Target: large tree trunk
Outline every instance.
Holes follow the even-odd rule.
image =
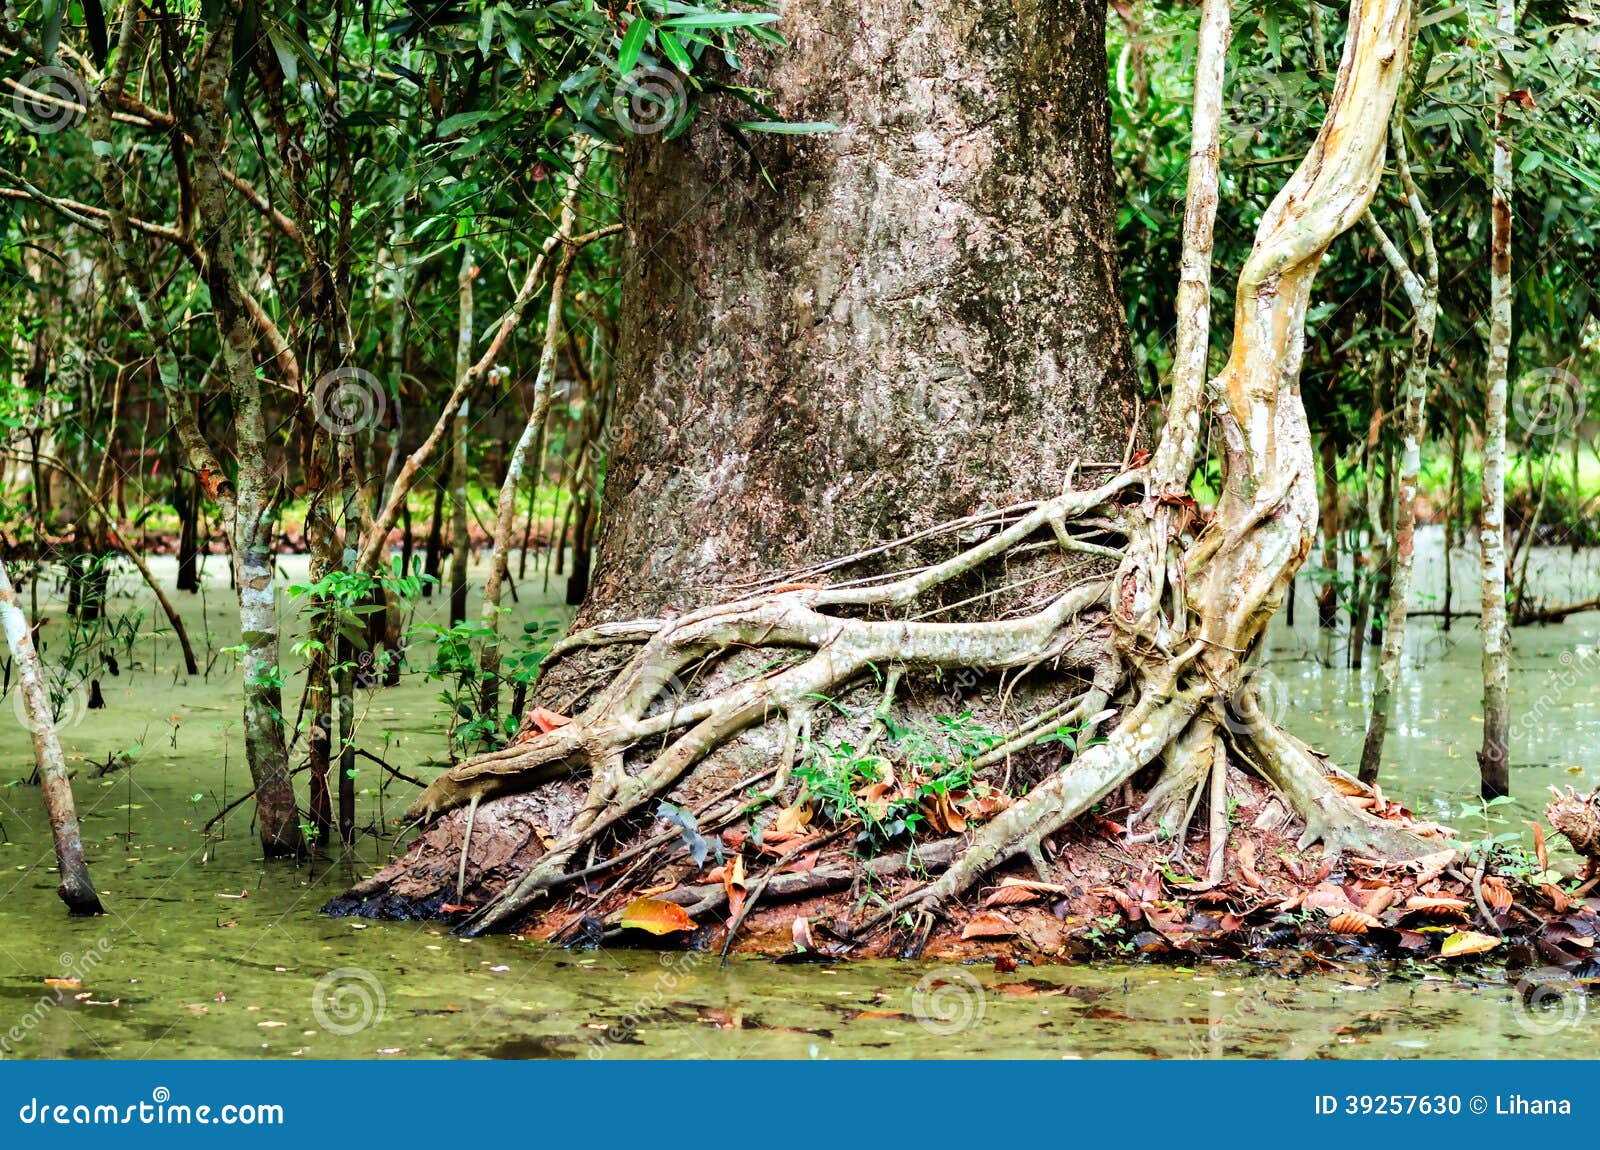
[[[789,5],[780,28],[790,41],[769,77],[785,117],[840,125],[833,134],[784,138],[760,149],[778,190],[764,188],[733,139],[706,126],[670,143],[647,137],[626,150],[627,274],[618,340],[620,384],[594,578],[582,622],[699,606],[733,583],[880,542],[982,508],[1057,492],[1071,464],[1121,464],[1136,406],[1113,249],[1103,6],[1066,0],[1026,4],[807,1]]]
[[[862,7],[836,0],[790,4],[780,28],[790,42],[769,73],[777,108],[791,120],[836,122],[832,134],[763,140],[760,150],[777,187],[765,187],[736,143],[709,123],[673,141],[646,135],[626,148],[626,265],[617,398],[593,585],[578,626],[699,608],[748,580],[859,550],[967,514],[1059,494],[1075,463],[1090,483],[1121,470],[1138,413],[1113,248],[1103,6],[1065,1],[1022,6],[892,1]],[[541,849],[536,832],[570,816],[575,796],[510,795],[477,809],[465,889],[492,896]],[[357,891],[367,907],[430,898],[456,902],[457,862],[468,817],[460,811],[437,822],[408,855]],[[545,705],[571,704],[560,675],[540,686]]]

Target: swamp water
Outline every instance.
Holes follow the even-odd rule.
[[[201,827],[247,786],[238,716],[238,671],[221,655],[203,678],[184,677],[159,613],[135,583],[121,579],[112,614],[144,611],[140,634],[118,677],[99,676],[108,707],[90,712],[74,697],[63,725],[92,871],[110,913],[95,920],[68,920],[56,896],[51,847],[24,732],[12,715],[14,691],[0,710],[0,1056],[33,1058],[396,1057],[1196,1057],[1523,1058],[1600,1056],[1600,1002],[1555,992],[1540,1010],[1494,969],[1365,967],[1292,975],[1242,964],[1181,967],[1126,963],[995,971],[882,962],[792,965],[671,952],[563,951],[503,938],[460,940],[431,925],[322,918],[316,908],[374,865],[387,845],[363,834],[353,861],[263,868],[246,807],[227,818],[225,838],[206,840]],[[1589,788],[1600,780],[1600,613],[1515,632],[1513,779],[1519,803],[1498,809],[1495,832],[1527,825],[1551,783]],[[1435,618],[1414,622],[1382,783],[1421,814],[1481,835],[1484,820],[1457,817],[1476,790],[1478,651],[1473,618],[1444,633]],[[1312,588],[1301,580],[1297,628],[1278,627],[1264,678],[1266,705],[1302,736],[1347,765],[1358,754],[1376,649],[1357,673],[1316,634]],[[403,686],[366,695],[361,744],[410,774],[438,767],[444,750],[441,684],[410,675]],[[219,650],[238,640],[223,559],[212,558],[204,596],[178,595],[196,646]],[[1600,584],[1600,556],[1536,553],[1530,584],[1553,602],[1589,598]],[[414,791],[398,781],[379,794],[380,768],[362,759],[363,823],[395,818]],[[566,616],[538,574],[523,584],[519,621]],[[1423,538],[1418,605],[1437,607],[1442,564],[1436,536]],[[1456,557],[1457,605],[1475,598],[1471,558]],[[96,775],[111,756],[136,747],[134,766]],[[446,606],[439,596],[420,604],[419,621],[438,621]],[[288,582],[304,576],[304,559],[285,559]],[[173,575],[169,558],[155,563],[160,578]],[[60,619],[45,634],[64,643]]]

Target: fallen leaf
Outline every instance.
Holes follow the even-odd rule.
[[[977,913],[967,923],[962,932],[961,939],[1001,939],[1014,937],[1017,933],[1015,925],[1008,919],[997,912],[990,911]]]
[[[1534,822],[1529,825],[1532,827],[1534,848],[1537,861],[1541,870],[1549,870],[1548,852],[1544,829],[1540,823]]]
[[[1483,953],[1493,949],[1500,945],[1500,939],[1478,932],[1470,931],[1452,933],[1443,942],[1440,952],[1441,957],[1457,957]]]
[[[797,835],[810,824],[813,812],[810,803],[807,802],[788,807],[780,811],[772,828],[776,833],[786,835]]]
[[[1018,963],[1015,958],[1007,955],[998,955],[994,961],[994,968],[997,973],[1012,973],[1016,971],[1018,967]]]
[[[526,713],[526,720],[534,725],[540,733],[548,733],[555,729],[571,724],[573,720],[569,717],[542,707],[535,707]]]
[[[1412,861],[1411,865],[1417,869],[1417,886],[1424,886],[1438,878],[1454,861],[1455,855],[1454,850],[1446,849],[1426,855]]]
[[[658,935],[694,929],[695,925],[682,906],[653,898],[643,897],[634,900],[623,909],[620,924],[623,928],[639,929]]]
[[[1436,917],[1448,917],[1460,914],[1468,908],[1469,904],[1466,900],[1444,897],[1413,896],[1406,900],[1405,907],[1407,911],[1419,912]]]
[[[1380,914],[1391,906],[1398,896],[1398,892],[1392,887],[1385,885],[1373,890],[1363,901],[1361,908],[1365,914],[1374,916]]]
[[[1496,911],[1503,911],[1509,908],[1513,901],[1512,893],[1505,881],[1497,876],[1489,876],[1484,879],[1480,885],[1485,902]]]
[[[1039,901],[1044,897],[1043,893],[1016,886],[1002,886],[992,891],[984,900],[983,905],[987,907],[1018,905]]]
[[[737,854],[726,867],[723,883],[726,894],[730,920],[737,920],[743,908],[747,891],[743,858]]]
[[[1328,925],[1332,932],[1343,935],[1360,935],[1381,924],[1377,918],[1361,911],[1347,911],[1333,917]]]
[[[792,926],[792,935],[793,943],[797,951],[812,951],[816,949],[809,926],[809,920],[803,916],[797,916],[794,920]]]
[[[1240,845],[1238,852],[1238,858],[1241,875],[1247,883],[1257,890],[1265,890],[1265,884],[1255,868],[1256,852],[1256,846],[1253,840],[1245,839]]]
[[[44,984],[49,987],[65,989],[80,989],[82,985],[81,979],[67,977],[63,978],[53,977],[48,977],[44,979]]]

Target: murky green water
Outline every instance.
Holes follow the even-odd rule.
[[[103,679],[107,710],[73,708],[62,736],[80,769],[76,784],[94,873],[111,913],[99,920],[68,921],[55,896],[50,845],[36,790],[16,784],[0,788],[0,818],[9,841],[0,846],[0,1053],[12,1057],[925,1057],[1564,1057],[1600,1055],[1600,1009],[1559,994],[1540,1012],[1493,973],[1356,970],[1294,976],[1235,965],[1190,969],[1136,965],[994,971],[888,963],[792,965],[671,953],[565,952],[505,939],[458,940],[430,926],[322,919],[315,908],[377,862],[381,846],[368,835],[350,863],[261,867],[246,808],[229,819],[223,841],[205,841],[200,826],[247,785],[236,706],[237,675],[222,658],[202,681],[175,672],[170,644],[146,634],[120,677]],[[1444,637],[1432,620],[1418,626],[1400,708],[1385,785],[1427,813],[1450,818],[1475,787],[1477,645],[1470,619]],[[1538,715],[1515,730],[1516,786],[1532,812],[1549,781],[1591,787],[1600,777],[1600,616],[1581,616],[1558,627],[1519,631],[1514,691]],[[1281,627],[1273,648],[1274,693],[1290,726],[1347,762],[1360,744],[1365,679],[1327,665],[1304,597],[1298,632]],[[438,686],[417,680],[371,696],[362,741],[408,772],[436,764],[443,751]],[[216,571],[204,604],[191,595],[183,608],[215,650],[234,642],[225,574]],[[0,714],[0,783],[11,784],[31,771],[24,733],[9,714]],[[1538,558],[1553,595],[1595,585],[1595,559]],[[401,784],[368,800],[371,819],[393,818],[412,794]],[[521,616],[559,615],[536,582],[525,590]],[[137,744],[135,767],[95,778],[98,763]],[[377,791],[376,769],[366,764],[361,785]]]

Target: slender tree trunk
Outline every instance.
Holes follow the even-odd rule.
[[[438,582],[442,566],[443,542],[443,524],[447,486],[445,480],[436,478],[434,486],[434,504],[430,521],[429,532],[425,543],[424,574],[430,577],[423,585],[423,596],[431,598],[434,586]]]
[[[468,493],[467,440],[469,428],[468,400],[464,397],[456,408],[451,427],[451,458],[450,481],[452,505],[451,531],[450,606],[449,620],[453,626],[466,618],[467,576],[470,554]],[[470,242],[463,240],[458,285],[459,306],[456,361],[457,387],[467,378],[472,362],[474,327],[473,280],[476,273]]]
[[[200,507],[200,491],[198,482],[178,482],[176,486],[175,505],[180,517],[180,528],[178,546],[176,587],[178,591],[199,592],[199,546],[198,531]]]
[[[1327,631],[1336,630],[1338,625],[1339,593],[1338,585],[1339,543],[1341,528],[1337,446],[1330,431],[1322,436],[1319,445],[1321,492],[1319,520],[1323,542],[1322,565],[1327,575],[1318,595],[1318,620],[1320,628]]]
[[[582,150],[569,175],[557,233],[563,242],[563,254],[552,282],[533,400],[519,439],[507,457],[505,474],[498,496],[492,551],[482,597],[482,622],[491,634],[484,642],[480,658],[481,686],[480,710],[490,718],[498,717],[500,651],[499,638],[501,590],[506,577],[515,516],[515,497],[550,408],[558,351],[563,330],[562,313],[565,289],[576,253],[570,242],[578,221],[578,202],[589,163],[589,150]]]
[[[1511,233],[1512,157],[1505,116],[1505,101],[1510,98],[1509,84],[1503,79],[1499,84],[1493,164],[1491,242],[1491,303],[1489,353],[1486,381],[1480,546],[1482,604],[1481,629],[1484,696],[1484,733],[1479,757],[1482,797],[1490,799],[1509,793],[1509,639],[1507,613],[1507,568],[1505,546],[1505,459],[1509,355],[1512,335]],[[1503,54],[1509,55],[1516,17],[1514,0],[1497,0],[1497,29]]]
[[[223,141],[216,135],[226,121],[225,106],[234,17],[225,9],[201,56],[198,103],[191,127],[199,163],[195,164],[196,207],[201,220],[208,285],[234,409],[237,465],[232,535],[241,630],[246,754],[256,791],[257,812],[263,847],[269,857],[299,854],[302,848],[297,807],[289,773],[283,724],[275,576],[275,485],[270,471],[264,404],[253,355],[255,334],[239,288],[226,186],[219,167]]]
[[[1443,613],[1442,630],[1447,633],[1451,630],[1453,607],[1453,558],[1457,543],[1458,505],[1462,497],[1461,471],[1464,464],[1463,421],[1458,419],[1451,423],[1451,476],[1445,504],[1444,541],[1444,589],[1442,609]]]
[[[27,619],[4,565],[0,561],[0,619],[17,674],[47,814],[51,825],[60,877],[58,892],[72,915],[96,915],[104,911],[90,878],[69,776]]]
[[[1417,489],[1421,463],[1421,449],[1427,426],[1428,367],[1438,312],[1439,265],[1431,218],[1409,169],[1404,136],[1405,110],[1403,104],[1397,111],[1390,137],[1408,208],[1422,240],[1425,264],[1420,277],[1411,270],[1409,260],[1394,246],[1369,212],[1368,219],[1388,260],[1401,279],[1414,308],[1412,341],[1400,393],[1402,405],[1402,453],[1394,511],[1394,540],[1388,615],[1384,630],[1382,650],[1359,771],[1360,782],[1373,783],[1378,777],[1386,734],[1393,712],[1393,694],[1400,672],[1414,564]]]

